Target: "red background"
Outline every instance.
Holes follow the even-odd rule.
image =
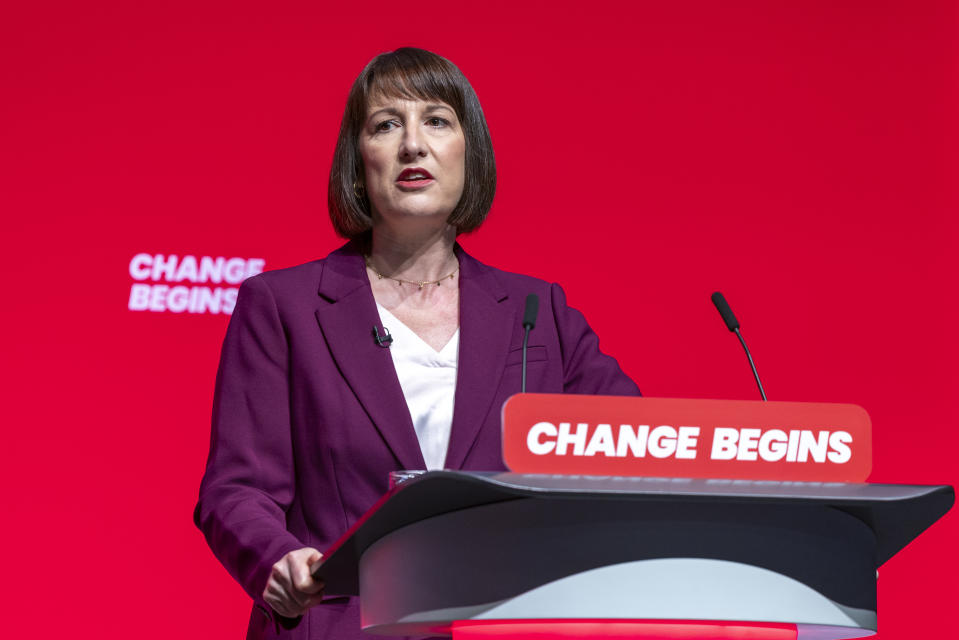
[[[2,388],[5,426],[2,456],[5,635],[11,637],[238,638],[246,626],[248,599],[213,558],[189,519],[206,453],[212,385],[226,316],[127,311],[129,260],[137,253],[261,257],[271,269],[319,258],[338,245],[325,216],[325,181],[350,81],[375,53],[410,44],[435,50],[458,63],[483,101],[497,151],[500,186],[489,221],[463,245],[489,264],[558,281],[648,396],[756,398],[743,353],[708,301],[721,288],[739,317],[772,399],[852,402],[871,412],[875,437],[873,482],[956,483],[957,410],[957,145],[959,17],[954,1],[532,2],[439,3],[191,2],[4,3],[0,17],[0,206],[3,212]],[[957,596],[957,516],[952,512],[882,569],[879,587],[881,638],[947,637]]]

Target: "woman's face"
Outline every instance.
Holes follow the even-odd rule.
[[[371,206],[374,225],[386,219],[392,224],[415,224],[431,222],[443,225],[461,198],[465,180],[465,137],[454,110],[444,102],[397,98],[384,98],[372,102],[367,111],[367,118],[359,140],[359,150],[365,166],[365,187]]]

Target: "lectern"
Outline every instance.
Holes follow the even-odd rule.
[[[450,635],[475,626],[522,623],[594,635],[616,635],[617,621],[684,629],[735,627],[747,630],[737,637],[775,637],[749,634],[748,629],[784,629],[801,640],[859,638],[876,633],[876,569],[950,509],[954,501],[953,487],[867,484],[631,477],[605,477],[433,471],[396,486],[331,549],[317,572],[331,595],[360,595],[363,628],[370,633],[396,635]],[[694,632],[673,637],[697,637]],[[706,637],[723,637],[709,630]]]

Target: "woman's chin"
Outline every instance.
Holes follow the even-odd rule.
[[[382,214],[374,217],[374,227],[378,221],[393,227],[403,227],[420,228],[434,226],[438,228],[446,226],[451,210],[425,207],[406,207]]]

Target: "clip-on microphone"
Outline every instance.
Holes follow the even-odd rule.
[[[383,330],[386,335],[380,335],[378,327],[374,324],[372,331],[373,336],[378,346],[385,348],[389,348],[393,340],[393,339],[388,329],[384,325]]]

